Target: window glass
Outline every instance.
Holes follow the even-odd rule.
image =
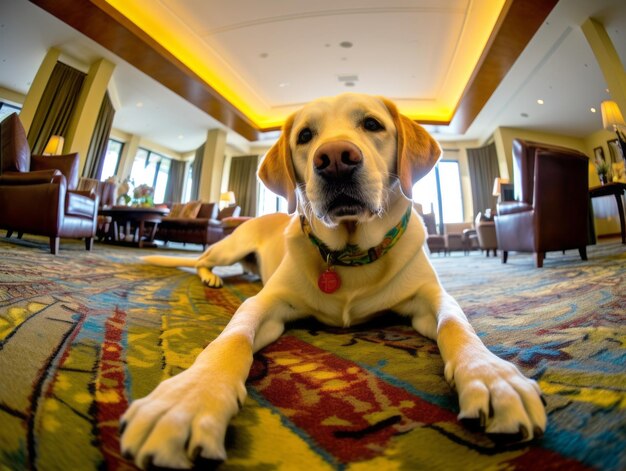
[[[260,216],[265,214],[269,214],[279,212],[288,213],[287,201],[283,198],[268,190],[263,184],[259,183],[259,201],[257,214]]]
[[[438,165],[441,194],[441,199],[443,210],[443,223],[454,223],[463,222],[463,205],[461,185],[459,165],[458,161],[441,161]]]
[[[162,203],[169,176],[169,172],[171,163],[171,159],[140,147],[137,152],[134,159],[130,177],[135,187],[144,184],[154,188],[154,204]]]
[[[182,202],[187,202],[191,201],[191,195],[193,184],[193,165],[188,163],[187,168],[188,168],[187,175],[187,181],[185,187],[185,193]]]
[[[166,158],[162,158],[157,173],[156,178],[156,182],[154,186],[155,191],[154,194],[154,199],[155,203],[160,203],[164,202],[165,192],[168,180],[171,163],[171,160]]]
[[[103,181],[110,177],[115,176],[117,172],[120,158],[124,143],[113,139],[109,139],[100,178]]]
[[[439,226],[441,222],[448,223],[463,222],[464,218],[459,162],[451,160],[442,160],[424,177],[417,182],[413,188],[413,200],[421,204],[423,208],[424,213],[434,212],[437,225]]]
[[[2,101],[0,101],[0,121],[4,120],[6,117],[16,112],[18,113],[21,111],[21,107]]]

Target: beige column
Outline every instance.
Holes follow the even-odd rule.
[[[130,137],[124,144],[118,167],[117,178],[121,182],[130,176],[135,156],[139,147],[140,137],[136,135],[130,135]]]
[[[623,114],[626,113],[626,72],[617,52],[603,25],[593,18],[588,18],[582,25],[582,30],[594,54],[606,81],[609,91],[611,97],[618,105]]]
[[[114,64],[105,59],[100,59],[91,65],[82,87],[81,92],[66,135],[65,140],[64,152],[78,152],[80,157],[80,171],[82,175],[90,143],[104,95],[115,66]]]
[[[222,175],[224,166],[226,145],[226,131],[219,129],[208,130],[204,151],[202,170],[199,187],[198,198],[204,202],[218,202],[220,197]]]
[[[27,135],[36,111],[44,91],[60,55],[60,51],[55,48],[50,48],[40,66],[34,78],[28,91],[21,110],[19,116]]]

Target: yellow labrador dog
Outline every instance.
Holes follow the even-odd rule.
[[[346,94],[312,102],[289,118],[277,143],[267,152],[258,175],[271,190],[287,198],[294,216],[272,215],[247,222],[226,239],[212,247],[196,262],[210,279],[209,267],[231,263],[253,251],[258,255],[264,288],[240,306],[222,333],[206,347],[189,369],[163,382],[147,397],[134,401],[122,419],[122,452],[143,469],[152,465],[189,469],[197,458],[225,460],[224,436],[229,421],[242,405],[246,396],[245,382],[255,353],[281,336],[285,323],[310,315],[331,326],[348,326],[364,322],[389,309],[410,318],[417,332],[437,342],[445,365],[445,378],[458,392],[460,407],[459,418],[477,421],[488,433],[509,434],[522,441],[541,436],[546,426],[546,416],[537,382],[524,377],[515,366],[493,355],[478,338],[458,304],[441,286],[424,249],[425,229],[412,208],[410,198],[413,184],[433,167],[440,154],[440,147],[424,129],[399,113],[392,102],[378,97]]]

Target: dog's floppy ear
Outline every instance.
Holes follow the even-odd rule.
[[[432,169],[441,155],[441,148],[435,139],[421,126],[407,117],[399,113],[394,103],[384,98],[382,98],[393,119],[397,130],[397,170],[403,194],[408,198],[412,199],[412,186]]]
[[[287,199],[288,205],[288,210],[290,214],[294,212],[296,208],[296,181],[289,144],[289,138],[293,122],[293,116],[290,116],[283,126],[281,135],[277,142],[272,146],[266,154],[262,162],[258,172],[258,176],[265,185],[273,192]]]

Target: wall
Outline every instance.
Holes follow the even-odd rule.
[[[21,93],[10,90],[0,86],[0,99],[11,104],[13,104],[21,106],[25,99],[25,95],[21,94]]]

